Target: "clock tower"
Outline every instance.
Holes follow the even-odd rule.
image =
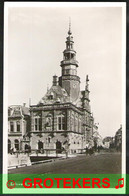
[[[59,79],[59,85],[66,90],[68,94],[70,97],[70,101],[74,102],[78,98],[80,90],[80,79],[78,75],[77,77],[77,73],[78,61],[76,59],[76,52],[73,47],[74,43],[72,34],[71,29],[71,24],[69,24],[68,38],[67,36],[66,41],[66,48],[63,53],[63,60],[62,60],[60,65],[62,69],[62,73],[60,78]]]

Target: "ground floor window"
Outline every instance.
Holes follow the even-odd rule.
[[[16,150],[19,150],[20,149],[19,145],[19,141],[16,139],[14,142],[14,143]]]
[[[10,153],[11,147],[11,142],[8,138],[8,153]]]

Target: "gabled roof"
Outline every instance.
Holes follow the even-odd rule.
[[[52,86],[47,92],[44,97],[43,96],[39,102],[39,104],[51,104],[55,103],[59,102],[57,103],[62,103],[69,102],[70,100],[70,98],[65,89],[58,85],[56,86]]]

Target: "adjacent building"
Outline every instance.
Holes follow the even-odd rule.
[[[115,136],[115,146],[118,151],[121,151],[122,147],[122,124],[116,133]]]
[[[26,107],[24,103],[23,106],[19,105],[15,105],[8,107],[8,152],[10,152],[13,148],[14,152],[15,150],[19,150],[20,151],[25,149],[28,148],[29,144],[29,139],[28,134],[30,130],[30,115],[29,108]]]
[[[95,122],[93,129],[93,138],[94,146],[99,147],[103,147],[103,138],[102,137],[99,133],[98,128],[98,126]]]
[[[122,149],[122,125],[120,125],[120,127],[116,132],[114,137],[110,137],[110,136],[104,138],[103,141],[103,147],[106,148],[113,148],[117,150],[117,151],[121,151]]]
[[[110,147],[114,142],[114,138],[110,136],[108,136],[104,138],[103,141],[103,147],[109,149]]]

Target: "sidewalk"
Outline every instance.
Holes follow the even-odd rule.
[[[69,154],[67,158],[65,154],[58,154],[58,156],[55,155],[54,157],[54,154],[50,154],[47,156],[44,154],[38,153],[38,155],[35,153],[34,153],[32,154],[28,157],[28,155],[18,155],[18,158],[17,155],[13,155],[9,156],[8,167],[8,169],[12,169],[17,168],[29,166],[42,163],[51,162],[55,161],[56,160],[63,160],[63,159],[76,157],[78,155],[73,154]],[[31,162],[31,157],[40,158],[41,157],[48,158],[47,160],[43,160],[39,161]],[[50,156],[50,160],[49,158]]]

